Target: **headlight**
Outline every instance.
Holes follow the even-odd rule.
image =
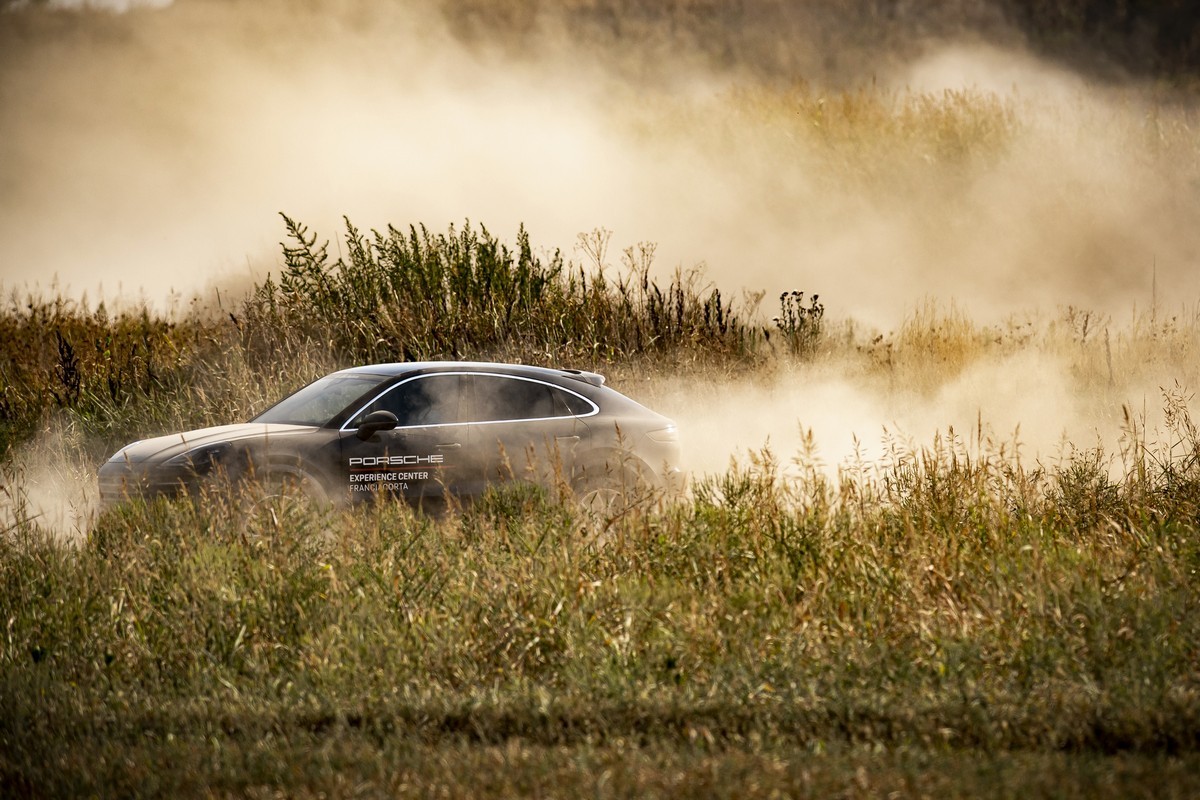
[[[191,470],[197,474],[205,474],[209,472],[226,458],[232,449],[232,444],[227,442],[206,445],[192,449],[169,459],[164,464],[165,466]]]

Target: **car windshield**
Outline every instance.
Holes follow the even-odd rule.
[[[388,380],[386,376],[363,374],[334,374],[320,379],[292,394],[252,420],[251,422],[323,426],[353,403]]]

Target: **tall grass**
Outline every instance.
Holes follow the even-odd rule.
[[[482,227],[451,228],[446,234],[434,234],[423,226],[364,235],[347,221],[346,258],[330,261],[327,246],[300,224],[284,217],[292,243],[285,247],[285,265],[278,279],[260,285],[245,306],[243,323],[249,352],[273,355],[281,349],[326,349],[339,360],[389,361],[440,358],[523,358],[541,362],[572,362],[597,365],[642,354],[694,349],[746,357],[755,345],[755,329],[737,315],[718,289],[698,286],[698,276],[677,273],[664,288],[650,277],[653,248],[627,251],[623,271],[616,278],[606,273],[607,232],[600,231],[583,238],[595,260],[591,273],[581,265],[567,264],[558,251],[546,257],[535,255],[527,233],[521,228],[512,251]]]
[[[285,216],[283,267],[241,301],[169,314],[14,296],[0,310],[0,508],[0,795],[441,794],[452,796],[595,793],[676,796],[947,794],[1191,796],[1200,791],[1200,684],[1197,680],[1200,448],[1189,387],[1200,384],[1200,317],[1148,309],[1123,325],[1081,309],[989,326],[930,301],[890,333],[828,322],[820,297],[789,290],[774,310],[731,301],[695,271],[657,277],[649,244],[610,257],[604,230],[580,237],[578,262],[535,247],[523,229],[509,245],[480,225],[361,232],[348,221],[338,259],[318,233]],[[490,358],[598,369],[621,381],[657,375],[756,379],[797,361],[841,368],[862,386],[906,393],[923,405],[970,369],[1027,351],[1061,364],[1065,385],[1098,407],[1124,414],[1121,439],[1107,450],[1071,445],[1056,462],[1022,458],[1020,448],[951,429],[920,445],[894,441],[880,463],[848,462],[833,476],[804,448],[798,454],[763,451],[694,482],[690,496],[600,522],[538,488],[500,488],[464,512],[433,519],[391,503],[347,513],[254,513],[225,501],[132,503],[100,514],[71,542],[37,511],[27,456],[55,428],[82,472],[120,444],[146,435],[242,419],[307,380],[348,364],[423,358]],[[804,87],[737,98],[757,118],[779,117],[762,135],[804,139],[798,153],[823,161],[814,178],[884,188],[931,169],[942,179],[1003,153],[1020,125],[1007,104],[963,95],[930,100],[863,93],[830,98]],[[1147,384],[1163,386],[1159,424],[1126,397]]]
[[[45,538],[32,523],[19,524],[0,543],[0,615],[7,623],[0,649],[0,781],[4,787],[73,794],[110,791],[168,793],[215,785],[235,794],[266,784],[286,792],[348,792],[337,780],[348,771],[396,790],[399,780],[444,780],[437,760],[506,747],[552,749],[584,767],[563,768],[570,780],[587,787],[586,765],[636,746],[641,758],[660,751],[675,759],[768,759],[797,747],[851,757],[864,746],[903,755],[920,750],[961,769],[964,754],[993,759],[1122,754],[1137,775],[1160,763],[1155,779],[1178,792],[1195,791],[1195,773],[1174,772],[1171,763],[1195,764],[1200,741],[1200,688],[1196,683],[1200,497],[1200,438],[1180,398],[1166,396],[1174,424],[1161,444],[1130,428],[1127,472],[1112,480],[1099,452],[1056,469],[1032,468],[998,447],[949,435],[833,482],[799,456],[800,480],[786,477],[771,452],[699,482],[690,502],[627,512],[600,537],[581,513],[536,490],[499,490],[464,515],[433,521],[397,504],[334,516],[249,517],[218,502],[133,504],[103,515],[85,543],[74,550]],[[1051,793],[1074,790],[1079,774],[1061,764],[1045,778]],[[460,778],[463,792],[495,789],[483,775]],[[743,778],[713,775],[715,790],[733,794]],[[524,780],[545,781],[547,762],[532,758]],[[163,758],[179,759],[169,773],[144,767]]]
[[[59,298],[49,301],[13,293],[0,311],[0,373],[3,377],[0,398],[0,452],[6,451],[13,440],[25,436],[49,409],[69,409],[89,424],[102,430],[114,417],[114,410],[134,404],[146,407],[170,405],[188,357],[202,348],[204,330],[190,319],[179,323],[143,309],[110,312],[103,303],[93,308],[85,302]]]
[[[461,796],[533,791],[600,791],[599,774],[632,791],[728,795],[817,790],[869,794],[873,788],[1085,794],[1097,790],[1195,792],[1200,703],[1195,677],[1200,445],[1187,390],[1169,386],[1158,431],[1129,408],[1120,450],[1078,449],[1049,466],[985,438],[947,431],[923,447],[895,444],[879,464],[849,464],[832,477],[808,454],[762,453],[697,481],[688,499],[630,510],[604,526],[538,489],[499,489],[463,513],[436,519],[390,504],[343,514],[253,515],[224,501],[130,504],[102,514],[76,544],[61,541],[25,502],[19,477],[5,467],[11,517],[0,541],[0,788],[17,794],[319,793],[348,794],[367,785],[394,794],[433,783]],[[93,391],[53,406],[63,376],[47,349],[44,406],[101,432],[153,419],[183,422],[249,406],[305,369],[321,371],[350,358],[388,357],[341,308],[359,285],[381,298],[394,279],[377,252],[338,263],[321,260],[313,236],[294,226],[306,254],[290,254],[289,270],[223,319],[198,315],[162,330],[182,343],[176,364],[122,404]],[[826,325],[820,300],[789,292],[770,326],[752,327],[754,348],[684,337],[660,351],[625,320],[611,352],[625,359],[691,356],[765,367],[777,359],[856,359],[868,373],[926,393],[972,364],[1025,347],[1072,352],[1082,385],[1103,387],[1116,370],[1148,359],[1184,376],[1197,342],[1193,323],[1151,315],[1122,330],[1073,309],[1047,324],[982,328],[958,311],[924,306],[894,333],[870,341]],[[561,311],[588,294],[529,254],[526,277],[489,278],[471,258],[421,268],[447,303],[426,310],[391,299],[393,332],[417,334],[419,314],[445,314],[480,356],[536,338],[539,318],[474,327],[455,304],[506,300]],[[615,279],[604,298],[648,298]],[[512,269],[523,257],[497,248],[498,270]],[[454,288],[473,281],[502,286],[497,292]],[[633,304],[643,326],[651,325],[650,306]]]

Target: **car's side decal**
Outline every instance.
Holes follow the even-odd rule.
[[[354,457],[349,458],[347,463],[349,484],[351,493],[372,492],[409,492],[412,488],[411,484],[428,481],[434,473],[446,466],[444,454],[431,454],[425,455],[407,454],[393,456],[389,455]]]
[[[441,465],[445,463],[443,454],[431,454],[429,455],[411,455],[351,457],[348,464],[351,470],[365,468],[411,466],[432,466]]]

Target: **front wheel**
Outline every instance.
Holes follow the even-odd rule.
[[[243,499],[246,524],[251,530],[259,535],[273,535],[302,536],[306,534],[323,532],[323,518],[332,505],[322,485],[310,476],[291,473],[272,475],[260,484],[248,487]]]

